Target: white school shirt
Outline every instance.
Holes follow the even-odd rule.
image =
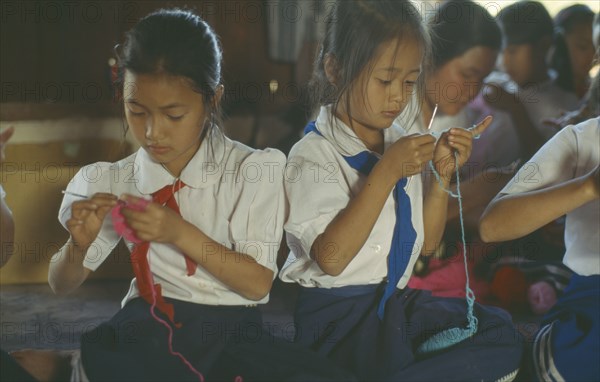
[[[522,88],[512,80],[508,74],[499,72],[494,72],[485,79],[486,83],[496,83],[503,87],[509,93],[516,94],[518,99],[523,105],[527,111],[529,117],[534,126],[542,135],[546,141],[559,131],[555,127],[542,123],[546,119],[559,118],[562,112],[576,110],[579,106],[580,102],[578,98],[574,93],[566,91],[559,87],[555,82],[556,76],[556,72],[552,71],[548,72],[549,79],[544,82],[532,85],[526,88]]]
[[[233,250],[247,254],[265,267],[277,274],[276,259],[278,247],[282,237],[285,208],[283,185],[283,175],[285,168],[285,157],[280,151],[269,149],[260,152],[214,132],[210,139],[204,141],[197,152],[182,172],[180,178],[186,185],[175,194],[182,217],[197,227],[213,240]],[[268,302],[268,296],[259,301],[248,300],[230,289],[198,265],[194,275],[187,277],[185,258],[176,248],[168,244],[150,243],[148,259],[155,283],[161,284],[163,296],[189,302],[211,305],[244,305]],[[140,149],[135,153],[115,163],[100,162],[83,167],[69,184],[67,190],[76,193],[90,196],[98,192],[105,192],[117,195],[127,193],[147,198],[164,186],[173,184],[175,180],[159,163],[153,161],[145,149]],[[85,256],[84,266],[93,271],[101,265],[121,238],[115,231],[109,214],[103,224],[101,231]],[[70,206],[77,198],[66,194],[60,207],[59,220],[65,226],[71,215]],[[122,304],[139,295],[136,282],[134,277]],[[206,256],[220,256],[208,247],[205,252]],[[133,243],[126,241],[129,250],[133,249]]]
[[[342,155],[351,156],[367,150],[351,129],[338,119],[334,119],[335,127],[330,124],[330,107],[322,107],[315,126],[323,136],[311,132],[301,139],[292,149],[289,156],[286,174],[284,181],[289,213],[284,227],[290,252],[288,259],[280,273],[281,280],[285,282],[294,282],[306,287],[332,288],[353,285],[379,284],[387,277],[387,258],[390,250],[396,219],[393,192],[391,192],[367,240],[356,256],[338,276],[332,276],[323,272],[315,261],[310,258],[310,249],[316,238],[322,233],[337,214],[347,206],[350,201],[363,187],[367,178],[349,165]],[[412,223],[417,235],[408,266],[397,284],[398,289],[405,287],[409,279],[423,243],[423,205],[422,186],[420,174],[409,178],[405,189],[411,201]],[[384,131],[384,144],[385,149],[405,134],[401,128],[389,128]]]
[[[564,128],[542,147],[519,171],[500,193],[502,194],[516,194],[550,187],[587,174],[596,168],[600,163],[600,118],[594,118],[576,125],[571,125]],[[564,264],[580,275],[600,275],[600,200],[596,199],[583,205],[578,208],[567,213],[565,227],[565,240],[566,252],[563,259]]]

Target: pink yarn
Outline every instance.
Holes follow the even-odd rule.
[[[137,211],[144,211],[147,206],[151,201],[146,199],[140,199],[138,202],[130,203],[120,200],[116,206],[111,210],[111,215],[115,231],[124,238],[136,244],[144,242],[136,236],[134,231],[127,225],[124,217],[121,212],[122,207],[130,208]],[[166,321],[162,319],[155,313],[156,303],[156,292],[154,288],[151,288],[152,292],[153,302],[150,309],[151,314],[154,319],[165,327],[168,331],[168,349],[170,354],[177,357],[186,365],[189,370],[197,376],[200,382],[204,382],[205,380],[203,374],[196,370],[192,364],[181,353],[174,351],[172,342],[173,338],[173,331],[171,326]],[[234,382],[243,382],[242,376],[237,376]]]
[[[535,314],[542,315],[548,312],[555,304],[557,300],[556,291],[552,285],[545,281],[540,281],[531,285],[528,290],[528,299],[531,309]]]
[[[173,338],[173,331],[170,325],[164,320],[157,316],[155,312],[156,304],[156,293],[155,288],[151,288],[152,291],[153,303],[150,310],[151,314],[156,321],[160,323],[167,328],[168,332],[168,349],[170,354],[177,357],[187,366],[189,370],[197,376],[200,382],[204,382],[205,380],[203,375],[197,370],[194,367],[181,353],[174,351],[172,342]]]
[[[120,210],[124,207],[139,211],[144,211],[147,206],[151,201],[146,199],[141,199],[133,203],[130,203],[120,200],[116,206],[111,210],[111,215],[115,231],[125,239],[137,244],[144,242],[136,236],[134,231],[127,225],[124,217]],[[188,368],[188,369],[198,377],[199,381],[204,382],[204,376],[197,370],[191,364],[181,353],[174,351],[172,343],[173,331],[170,325],[165,321],[156,315],[155,311],[156,305],[156,293],[155,288],[151,288],[152,292],[153,302],[150,311],[153,318],[168,329],[168,349],[170,354],[179,358]]]
[[[146,207],[150,202],[151,200],[141,199],[134,203],[130,203],[120,200],[118,202],[116,206],[112,208],[111,215],[112,219],[114,228],[117,233],[127,240],[134,243],[138,244],[142,242],[135,234],[133,230],[129,227],[127,225],[124,217],[121,213],[121,209],[124,207],[132,209],[138,211],[144,211]]]

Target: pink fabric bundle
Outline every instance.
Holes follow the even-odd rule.
[[[142,199],[134,203],[130,203],[120,200],[118,202],[116,206],[112,208],[111,214],[114,228],[117,233],[127,240],[132,242],[138,244],[142,242],[135,234],[133,230],[126,225],[125,219],[120,210],[124,207],[132,209],[138,211],[144,211],[146,207],[150,202],[150,200]]]
[[[465,269],[461,259],[455,256],[451,258],[443,260],[432,258],[429,263],[429,272],[424,276],[420,277],[416,276],[412,276],[407,286],[414,289],[430,290],[434,296],[464,298],[466,297],[465,288],[466,280]],[[473,273],[474,261],[468,258],[468,266],[470,277],[471,288],[479,300],[485,300],[489,293],[489,284],[477,277]]]
[[[531,285],[528,290],[528,299],[530,306],[531,310],[538,315],[542,315],[548,312],[555,304],[557,300],[556,290],[552,285],[545,281],[540,281]]]

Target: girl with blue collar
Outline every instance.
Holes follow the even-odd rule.
[[[352,378],[329,365],[323,366],[319,358],[274,339],[262,330],[262,318],[257,305],[268,302],[270,288],[277,271],[275,261],[284,218],[283,171],[286,159],[281,152],[269,149],[258,151],[226,138],[217,127],[219,104],[224,89],[221,83],[221,52],[216,35],[206,22],[191,12],[179,10],[160,10],[145,17],[129,32],[119,56],[119,88],[122,92],[127,123],[141,147],[136,153],[115,163],[102,162],[83,167],[70,182],[58,218],[71,235],[68,242],[51,260],[48,282],[56,293],[67,293],[76,289],[103,263],[122,237],[132,253],[131,260],[135,275],[121,309],[111,320],[84,334],[81,339],[81,368],[77,369],[91,380],[205,380],[233,380],[240,375],[244,381],[330,378],[343,379]],[[291,359],[308,358],[311,366],[294,367],[291,363],[284,363],[278,368],[270,363],[274,358],[287,356]]]
[[[416,91],[419,96],[425,74],[422,69],[429,52],[429,35],[411,1],[339,1],[328,19],[326,32],[317,61],[313,81],[320,110],[316,121],[307,126],[305,137],[293,147],[288,160],[288,175],[283,179],[290,211],[284,227],[291,253],[280,274],[281,280],[301,285],[295,313],[296,341],[342,365],[363,380],[494,380],[515,377],[522,354],[520,336],[515,332],[508,315],[496,308],[474,307],[480,329],[471,337],[449,348],[431,353],[417,351],[424,341],[447,328],[467,325],[465,300],[434,298],[427,292],[405,288],[419,254],[429,255],[438,245],[445,226],[448,198],[447,189],[452,175],[467,159],[471,151],[473,133],[466,129],[452,128],[437,139],[428,134],[408,134],[393,122],[407,108]],[[420,174],[432,159],[441,184],[433,178],[430,184],[423,184]],[[482,133],[491,120],[487,119],[472,132]]]

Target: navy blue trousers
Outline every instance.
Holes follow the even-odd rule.
[[[600,366],[597,362],[600,358],[600,275],[588,276],[573,275],[568,286],[553,308],[546,316],[533,344],[532,365],[535,374],[539,380],[594,381],[600,381]]]
[[[224,381],[233,382],[237,376],[241,376],[244,382],[255,381],[323,381],[356,380],[351,374],[336,366],[330,361],[304,348],[272,336],[262,328],[261,312],[255,307],[231,306],[209,306],[166,299],[175,306],[175,322],[181,322],[183,327],[173,330],[173,347],[175,352],[182,353],[195,368],[202,373],[206,381]],[[181,360],[168,352],[167,329],[151,317],[149,304],[138,297],[128,303],[109,321],[82,335],[81,347],[83,367],[90,381],[199,381],[198,377],[185,366]],[[156,311],[158,315],[166,320],[165,316]]]
[[[8,353],[3,350],[0,350],[0,380],[8,382],[36,382],[36,379],[31,375],[16,362]]]
[[[512,324],[509,314],[498,308],[475,305],[475,314],[479,321],[478,332],[473,336],[439,352],[419,355],[415,352],[418,346],[433,335],[448,328],[467,327],[465,299],[432,297],[429,291],[407,289],[398,291],[388,300],[383,321],[376,314],[383,286],[359,286],[327,289],[303,287],[298,298],[295,316],[297,328],[296,341],[329,358],[356,375],[363,381],[405,381],[494,381],[517,373],[523,354],[523,340]]]

